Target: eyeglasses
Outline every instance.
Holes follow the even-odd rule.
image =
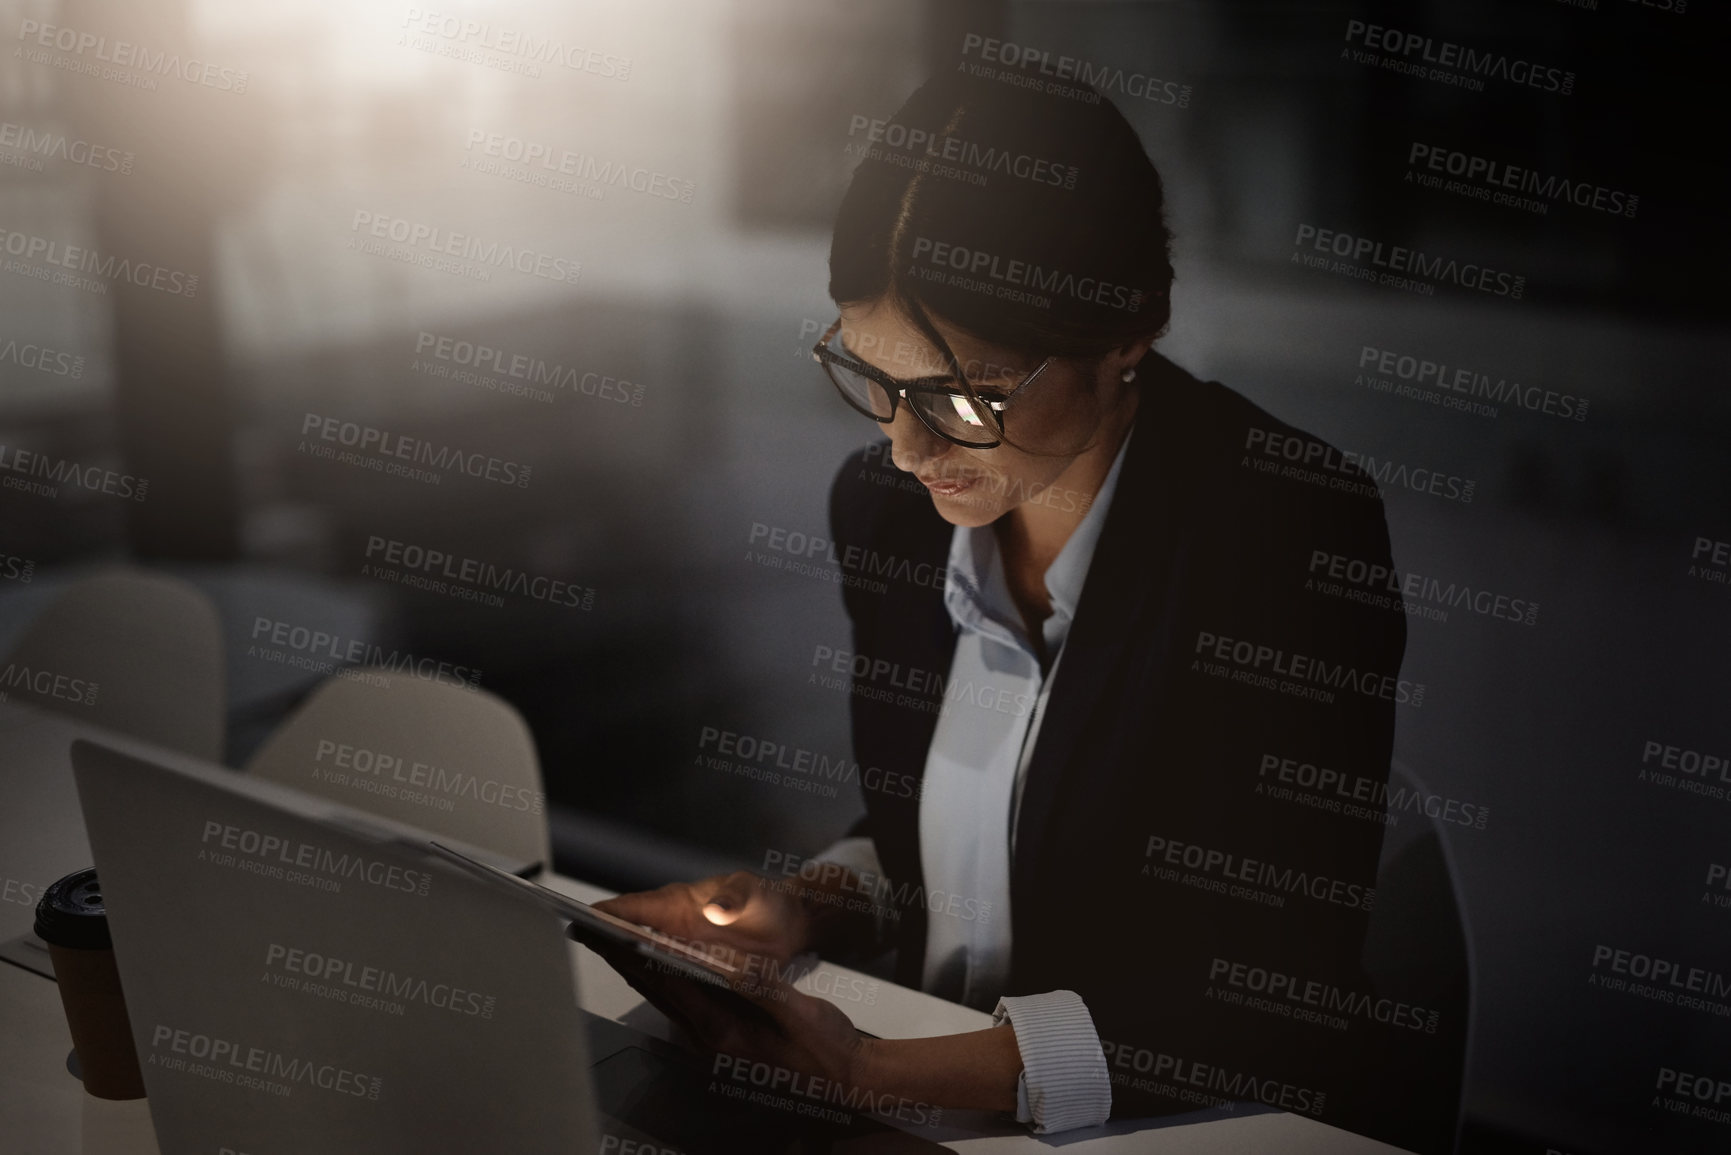
[[[884,425],[893,422],[898,402],[906,399],[909,409],[928,430],[948,441],[967,448],[986,449],[1001,445],[1004,431],[1002,412],[1013,397],[1042,374],[1054,358],[1048,357],[1010,392],[1001,396],[979,396],[977,401],[958,387],[950,374],[900,380],[851,356],[839,342],[842,322],[839,318],[813,347],[813,356],[851,407]]]

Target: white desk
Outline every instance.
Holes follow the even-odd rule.
[[[89,1097],[65,1066],[71,1043],[54,981],[0,960],[0,1149],[25,1155],[158,1155],[145,1100],[110,1102]],[[1035,1151],[1060,1146],[1079,1155],[1134,1152],[1167,1155],[1233,1155],[1248,1151],[1278,1151],[1286,1155],[1400,1155],[1399,1149],[1295,1115],[1280,1113],[1133,1122],[1041,1139],[991,1113],[944,1111],[945,1128],[924,1133],[967,1155]],[[72,784],[67,746],[84,729],[67,720],[0,703],[0,872],[41,886],[89,863],[89,849]],[[830,998],[862,1029],[880,1037],[905,1038],[976,1030],[989,1025],[989,1015],[827,964],[800,980],[802,988],[860,990],[846,979],[877,984],[873,1004]],[[598,956],[573,941],[570,948],[581,1005],[590,1012],[665,1037],[667,1023]],[[547,874],[537,881],[589,902],[611,893],[574,879]],[[9,938],[29,927],[29,907],[0,903],[0,938]],[[111,733],[91,733],[106,743],[148,751]]]
[[[1115,1124],[1092,1131],[1037,1137],[991,1113],[945,1110],[943,1117],[954,1125],[921,1132],[966,1155],[996,1155],[1062,1148],[1078,1155],[1241,1155],[1245,1152],[1279,1152],[1283,1155],[1403,1155],[1401,1149],[1296,1115],[1280,1112],[1163,1124],[1158,1120]],[[877,983],[876,1002],[871,1005],[831,998],[859,1028],[882,1038],[908,1038],[979,1030],[990,1025],[990,1015],[898,985],[873,979],[826,962],[795,985],[810,993],[827,988],[857,989],[835,978]],[[573,943],[580,1003],[590,1012],[618,1020],[629,1013],[636,1028],[654,1031],[644,1020],[643,1000],[613,969],[592,952]],[[612,893],[573,879],[548,874],[540,883],[591,903]]]
[[[14,965],[0,962],[0,1133],[6,1150],[35,1155],[158,1155],[145,1100],[110,1102],[89,1097],[64,1064],[71,1045],[55,983]],[[1294,1115],[1275,1113],[1153,1125],[1132,1123],[1041,1139],[986,1113],[945,1111],[946,1126],[934,1135],[949,1148],[972,1155],[1036,1151],[1060,1145],[1078,1155],[1133,1152],[1166,1155],[1235,1155],[1248,1151],[1278,1151],[1286,1155],[1399,1155],[1399,1149]],[[832,999],[863,1029],[881,1037],[898,1038],[976,1030],[989,1024],[989,1015],[892,984],[879,982],[874,1005]],[[591,1012],[654,1033],[666,1023],[602,960],[582,945],[570,944],[581,1005]],[[611,893],[573,879],[549,874],[538,881],[588,902]],[[855,977],[855,972],[826,964],[798,984],[808,989],[829,979]]]

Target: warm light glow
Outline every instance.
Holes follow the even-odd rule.
[[[714,925],[723,926],[731,925],[739,916],[739,912],[735,910],[730,910],[712,901],[703,907],[703,912],[706,918]]]

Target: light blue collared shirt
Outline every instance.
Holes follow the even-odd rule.
[[[1050,693],[1133,430],[1126,435],[1095,499],[1043,576],[1052,611],[1039,625],[1045,664],[1010,593],[996,534],[992,527],[957,527],[952,536],[944,602],[959,631],[944,700],[926,762],[920,814],[921,861],[929,916],[922,986],[928,992],[994,1012],[994,1022],[1012,1026],[1023,1061],[1016,1117],[1042,1134],[1100,1124],[1110,1115],[1112,1087],[1098,1035],[1082,998],[1068,990],[1004,998],[1011,957],[1010,870],[1023,785]]]
[[[952,535],[944,593],[946,607],[959,633],[925,769],[919,823],[928,928],[922,988],[935,995],[993,1011],[994,1023],[1012,1027],[1024,1065],[1017,1085],[1017,1119],[1042,1134],[1101,1124],[1110,1114],[1111,1086],[1102,1047],[1085,1003],[1068,989],[1023,996],[1003,996],[1011,961],[1010,865],[1023,782],[1065,644],[1125,458],[1132,427],[1087,512],[1043,576],[1053,612],[1040,624],[1045,666],[1012,599],[993,527],[957,527]],[[883,872],[870,838],[843,838],[818,857],[881,877]]]
[[[921,859],[930,917],[922,986],[928,992],[983,1009],[991,1007],[1007,982],[1010,950],[1009,876],[1022,785],[1049,694],[1129,443],[1128,433],[1094,501],[1043,576],[1053,612],[1040,624],[1041,646],[1036,646],[1011,595],[994,527],[956,527],[953,533],[943,597],[958,633],[943,702],[926,761],[920,815]],[[961,915],[949,916],[952,897]]]

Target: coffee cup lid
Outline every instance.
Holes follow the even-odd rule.
[[[109,949],[112,945],[103,898],[94,868],[87,868],[61,878],[46,889],[36,907],[34,929],[37,936],[50,945],[78,949]]]

